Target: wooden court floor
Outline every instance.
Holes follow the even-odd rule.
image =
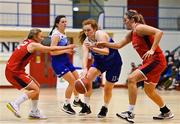
[[[6,103],[12,100],[19,95],[21,92],[15,89],[0,89],[0,124],[29,124],[33,123],[42,124],[91,124],[127,124],[129,123],[115,116],[115,113],[127,110],[128,102],[128,98],[127,89],[115,88],[113,91],[113,95],[112,100],[109,106],[109,109],[107,117],[102,119],[97,118],[97,114],[99,111],[103,102],[103,88],[95,89],[90,101],[92,113],[86,116],[79,116],[78,113],[80,110],[80,108],[74,108],[78,114],[72,116],[65,113],[61,110],[63,104],[64,98],[64,89],[51,89],[41,89],[41,93],[40,98],[39,107],[42,111],[42,112],[48,116],[48,120],[29,120],[27,116],[29,112],[30,106],[30,102],[28,101],[22,104],[20,109],[22,118],[16,118],[6,107]],[[175,116],[172,120],[153,120],[152,117],[154,115],[159,114],[159,109],[144,93],[142,89],[138,89],[138,95],[137,104],[135,110],[136,117],[134,122],[137,124],[180,124],[180,91],[159,91],[165,100],[167,104],[172,110]],[[83,98],[82,94],[80,97]]]

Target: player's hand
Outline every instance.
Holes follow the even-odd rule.
[[[66,49],[66,52],[64,52],[71,55],[76,52],[72,49]]]
[[[84,44],[86,47],[90,49],[91,48],[95,46],[95,44],[91,42],[84,42]]]
[[[152,55],[153,57],[154,52],[155,51],[151,49],[145,53],[142,58],[144,60],[145,60],[151,57]]]
[[[71,48],[75,48],[77,46],[74,44],[69,44],[68,47]]]
[[[100,42],[96,42],[95,46],[96,45],[98,47],[105,47],[107,42],[102,41]]]
[[[86,77],[88,70],[87,68],[84,68],[80,74],[80,76],[81,78]]]

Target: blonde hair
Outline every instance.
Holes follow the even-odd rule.
[[[27,38],[29,39],[33,39],[34,36],[36,36],[41,32],[43,32],[41,30],[37,28],[32,28],[34,29],[31,29],[29,33]]]

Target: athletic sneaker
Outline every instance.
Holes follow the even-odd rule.
[[[19,106],[12,102],[11,102],[6,105],[8,109],[12,112],[13,112],[14,115],[19,118],[21,117],[20,114],[19,110]]]
[[[47,119],[47,117],[41,113],[40,112],[38,109],[34,112],[35,111],[31,111],[29,114],[29,118],[32,119]]]
[[[90,105],[88,108],[87,104],[84,104],[80,112],[79,111],[79,115],[84,115],[92,113],[91,112]]]
[[[65,105],[64,103],[62,110],[67,113],[73,115],[77,114],[76,113],[72,108],[70,104]]]
[[[116,115],[121,118],[126,120],[127,121],[131,123],[135,123],[134,122],[135,113],[134,115],[133,113],[129,111],[126,111],[119,114],[118,112]]]
[[[79,98],[79,101],[77,103],[74,99],[73,104],[73,106],[76,107],[83,107],[84,105],[84,104]]]
[[[153,119],[156,120],[170,119],[174,117],[174,114],[170,113],[172,112],[170,111],[166,113],[161,113],[157,116],[154,116]]]
[[[102,118],[106,117],[108,111],[107,107],[103,106],[102,107],[98,115],[98,118]]]

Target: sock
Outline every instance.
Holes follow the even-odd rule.
[[[134,111],[134,109],[135,105],[129,105],[128,107],[128,111],[133,113]]]
[[[87,106],[89,107],[90,105],[89,106],[90,98],[91,97],[84,97],[84,101]]]
[[[28,100],[28,98],[27,94],[23,93],[25,94],[23,94],[16,99],[15,99],[14,103],[19,106],[21,104],[27,100]]]
[[[104,107],[108,108],[109,103],[108,105],[108,103],[104,103]]]
[[[164,106],[160,108],[160,111],[163,113],[168,113],[170,111],[166,106],[165,104]]]
[[[32,106],[31,111],[35,112],[36,111],[38,110],[38,100],[32,100]]]
[[[79,100],[79,96],[78,95],[74,97],[74,99],[77,103]]]
[[[70,99],[68,98],[67,97],[64,104],[66,105],[70,104]]]

